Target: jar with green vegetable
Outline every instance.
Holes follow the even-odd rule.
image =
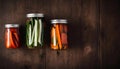
[[[30,13],[28,14],[27,15],[26,28],[26,44],[28,48],[32,48],[41,47],[43,46],[43,30],[44,32],[43,20],[44,14],[40,13]]]

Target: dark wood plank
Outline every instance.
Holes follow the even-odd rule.
[[[99,53],[99,44],[98,40],[99,36],[98,38],[99,32],[99,0],[88,0],[90,1],[86,0],[82,0],[81,7],[82,5],[81,9],[82,7],[81,12],[81,18],[82,32],[83,48],[82,47],[83,55],[82,64],[80,68],[85,69],[98,69],[100,68]]]
[[[47,45],[48,47],[46,49],[46,69],[70,69],[71,67],[69,64],[70,59],[69,61],[69,59],[70,55],[69,57],[70,53],[69,50],[64,50],[57,52],[58,51],[54,51],[50,49],[50,42],[48,43],[49,45]],[[49,11],[51,15],[50,14],[51,18],[51,19],[56,18],[63,18],[71,20],[70,17],[71,19],[71,1],[73,0],[69,1],[71,0],[53,0],[48,3],[50,3],[49,7],[50,5],[50,11]]]
[[[120,68],[119,63],[120,65],[120,53],[119,55],[120,51],[120,42],[119,38],[120,40],[119,34],[120,36],[120,22],[119,24],[120,16],[120,1],[118,0],[108,0],[110,1],[101,0],[101,6],[100,10],[101,14],[99,15],[101,15],[100,22],[101,26],[100,24],[101,30],[101,37],[100,44],[101,48],[102,60],[102,69],[118,69]]]
[[[56,51],[52,51],[51,49],[47,48],[46,51],[46,69],[99,69],[98,47],[98,41],[97,43],[98,36],[97,38],[98,34],[97,27],[99,23],[99,6],[98,1],[94,0],[89,0],[91,1],[85,0],[61,0],[60,2],[57,0],[53,0],[51,9],[54,9],[50,12],[52,13],[52,18],[59,17],[57,18],[63,17],[69,20],[68,27],[69,27],[68,31],[69,30],[68,34],[69,38],[69,49],[67,50],[63,50],[58,53],[60,53],[58,56]],[[67,17],[65,16],[68,15]],[[67,8],[67,12],[66,10]]]
[[[25,45],[25,26],[26,18],[26,14],[30,12],[37,12],[35,11],[40,9],[36,9],[42,4],[38,4],[38,1],[37,0],[33,1],[35,0],[10,0],[12,1],[8,0],[0,0],[0,1],[2,4],[0,6],[2,6],[2,8],[0,8],[0,10],[2,14],[0,17],[1,19],[1,23],[0,28],[2,33],[0,39],[1,39],[3,43],[1,43],[0,50],[1,53],[0,54],[1,59],[0,60],[0,69],[9,69],[7,68],[14,69],[45,69],[45,59],[43,53],[44,55],[45,51],[44,49],[27,49]],[[6,24],[7,23],[16,23],[20,24],[20,28],[21,44],[22,42],[21,47],[22,48],[14,49],[6,49],[4,45],[4,24]],[[43,2],[41,1],[43,0],[39,1],[41,3]]]
[[[0,0],[0,28],[1,32],[0,37],[0,45],[1,43],[0,50],[0,69],[9,69],[7,68],[14,69],[99,69],[100,64],[99,63],[99,44],[98,40],[99,20],[99,0],[53,0]],[[33,49],[31,50],[26,48],[25,45],[25,29],[26,13],[37,12],[46,14],[45,15],[45,39],[45,43],[44,48],[40,49]],[[50,19],[54,19],[52,18],[63,18],[68,19],[68,26],[69,30],[68,34],[69,44],[69,48],[66,50],[59,51],[59,52],[51,50],[50,47]],[[7,23],[18,23],[22,26],[20,27],[21,43],[21,48],[15,49],[6,49],[4,45],[4,24],[6,24]]]

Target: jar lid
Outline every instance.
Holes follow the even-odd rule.
[[[19,27],[19,24],[5,24],[5,28],[15,28]]]
[[[51,19],[51,24],[62,23],[67,24],[67,20],[65,19],[53,19],[52,21]]]
[[[31,13],[27,14],[27,17],[44,17],[44,14],[42,13]]]

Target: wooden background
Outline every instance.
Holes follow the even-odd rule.
[[[119,20],[120,20],[119,16],[120,10],[119,0],[108,0],[110,1],[104,0],[0,0],[0,52],[0,69],[119,69],[120,59],[120,36],[120,25]],[[26,14],[31,12],[40,13],[44,13],[45,15],[45,22],[46,27],[45,32],[45,44],[43,48],[39,49],[30,49],[26,48],[25,43],[25,28]],[[68,33],[69,49],[60,51],[54,51],[50,49],[50,28],[50,19],[54,19],[52,18],[63,18],[68,19]],[[4,25],[7,23],[19,23],[20,25],[21,45],[21,47],[17,49],[6,49],[4,43],[4,32],[5,30]]]

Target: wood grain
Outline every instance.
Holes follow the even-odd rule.
[[[120,56],[119,54],[120,50],[119,45],[120,45],[119,40],[119,35],[120,31],[119,24],[119,13],[120,11],[119,0],[111,0],[107,1],[103,0],[0,0],[0,32],[1,30],[0,39],[0,69],[9,69],[7,68],[14,69],[117,69],[118,66],[119,68],[119,60]],[[45,27],[45,36],[44,41],[45,43],[43,48],[39,49],[28,49],[25,44],[25,36],[26,32],[25,30],[26,14],[31,12],[38,13],[44,13],[45,15],[44,21]],[[67,50],[55,51],[50,49],[50,20],[56,18],[64,18],[68,20],[68,37],[69,47]],[[16,23],[20,24],[20,33],[21,47],[17,49],[6,49],[4,43],[4,32],[5,30],[4,25],[8,23]]]
[[[101,0],[100,4],[101,3],[100,13],[101,11],[100,21],[100,25],[101,37],[100,42],[101,50],[102,58],[101,56],[102,60],[102,69],[118,69],[120,68],[119,64],[120,60],[120,54],[119,56],[120,50],[120,42],[119,38],[120,40],[119,34],[120,36],[120,25],[119,21],[120,11],[120,1],[118,0],[111,0],[107,1]]]

